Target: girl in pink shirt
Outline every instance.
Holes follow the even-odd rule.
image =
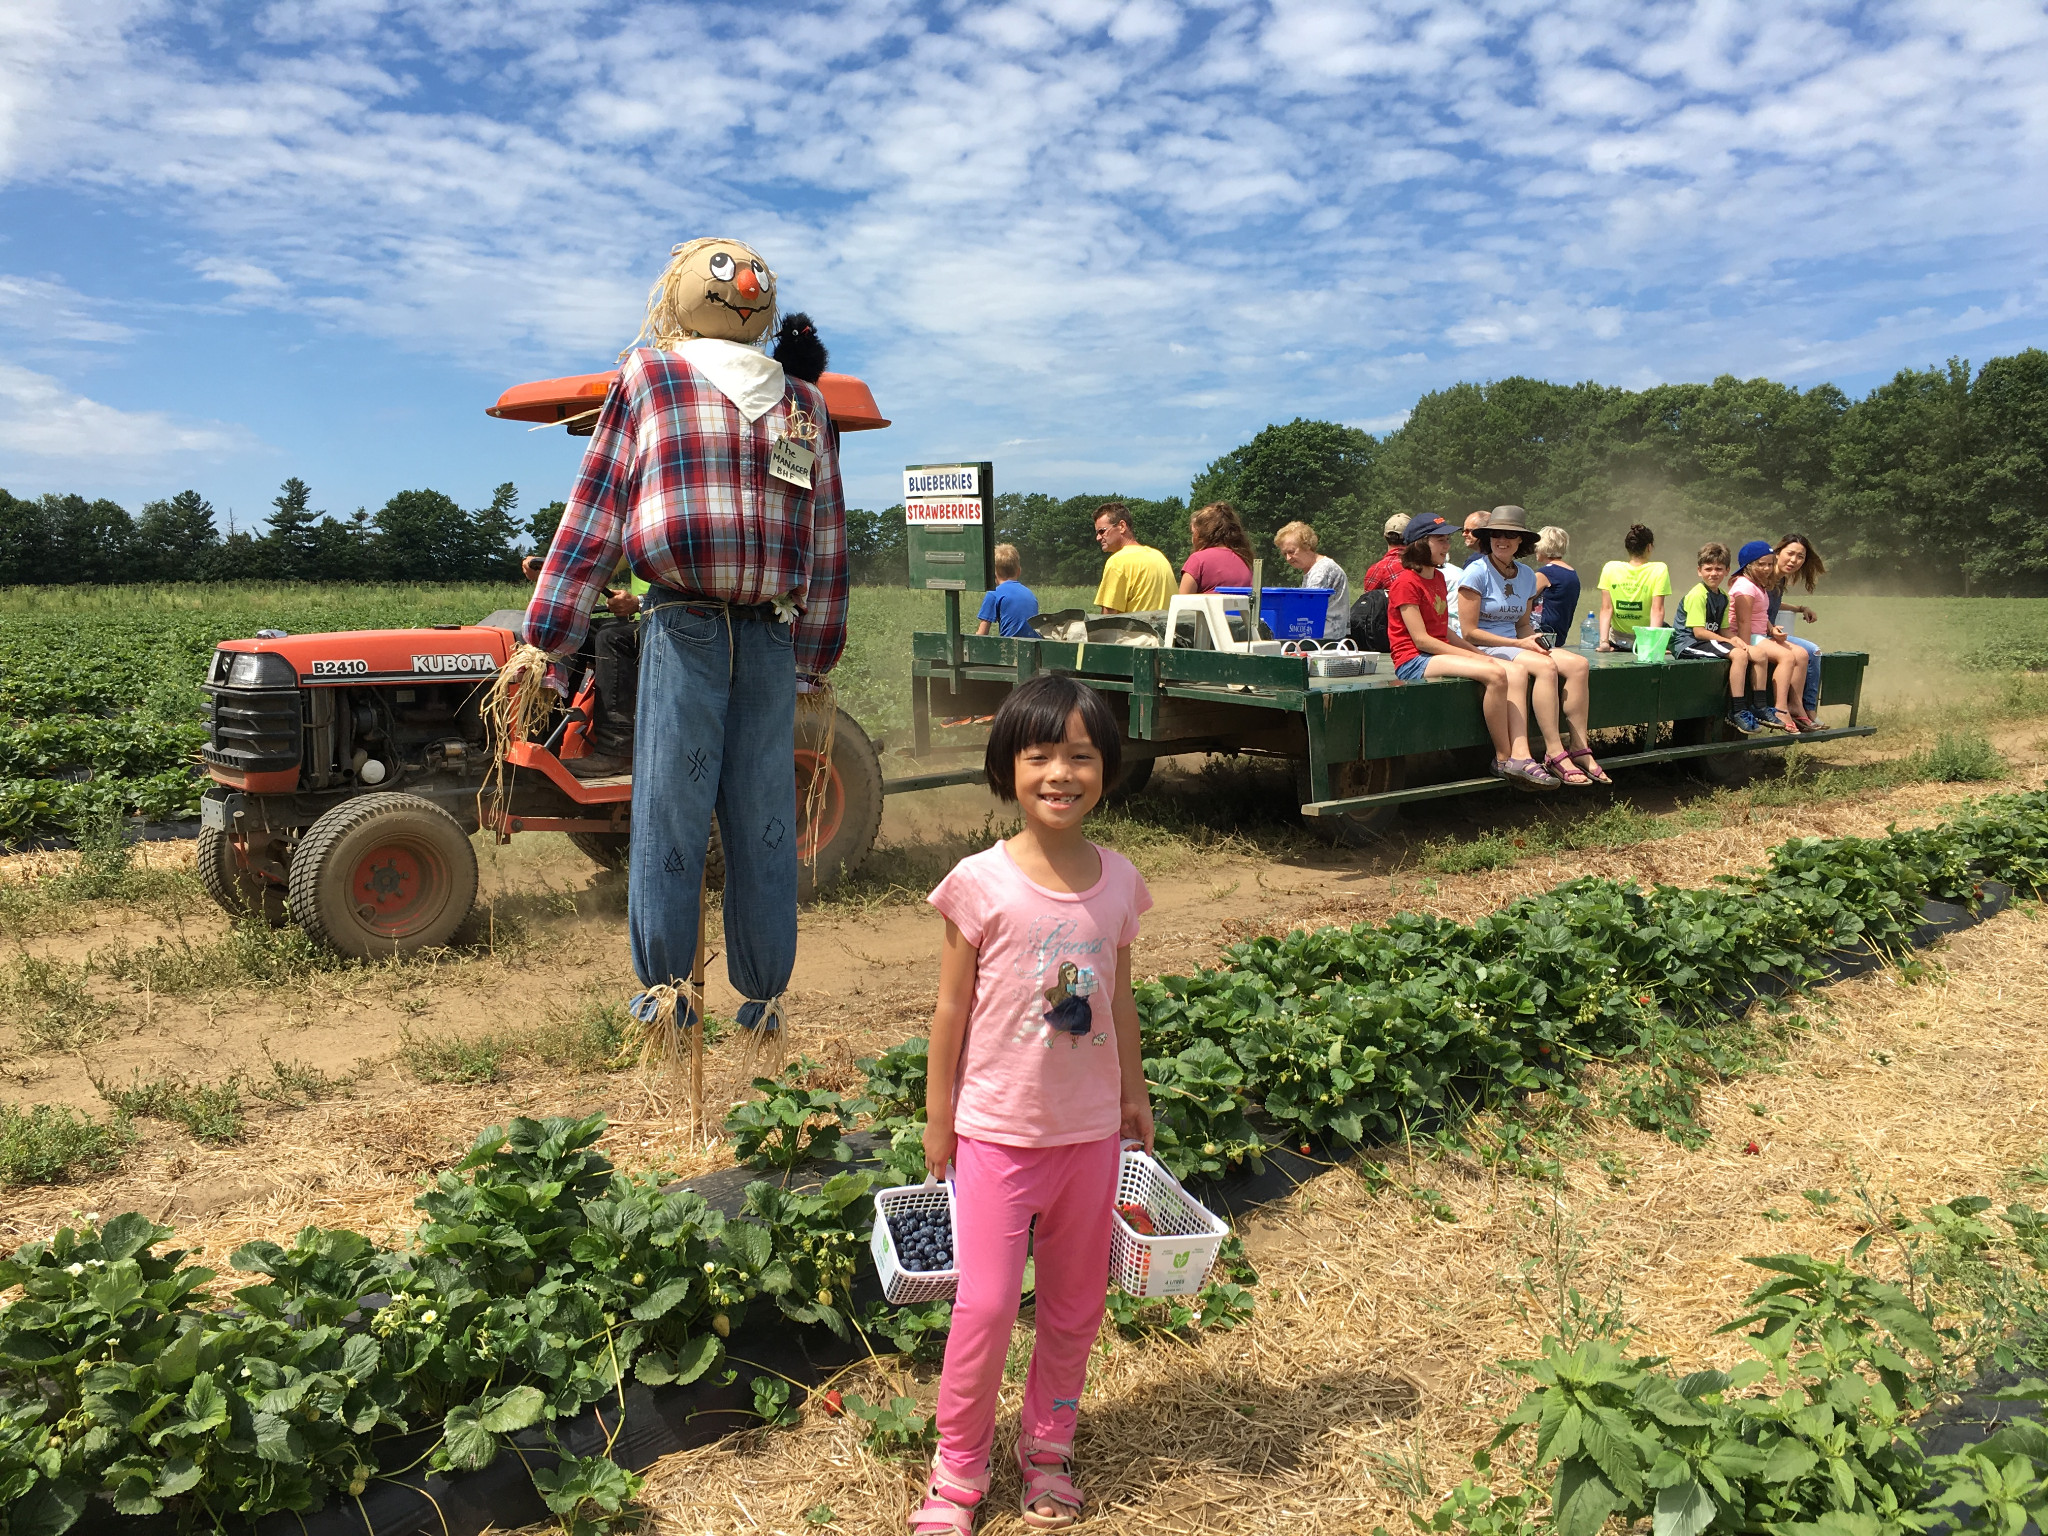
[[[1121,766],[1115,720],[1098,694],[1070,678],[1047,675],[1013,690],[993,718],[986,759],[988,785],[1024,813],[1019,834],[960,862],[929,898],[947,920],[938,996],[930,1037],[926,1164],[936,1177],[955,1169],[958,1283],[937,1404],[939,1447],[922,1505],[909,1520],[918,1536],[964,1536],[987,1489],[997,1401],[1019,1298],[1028,1242],[1034,1262],[1037,1337],[1024,1395],[1016,1455],[1023,1483],[1022,1522],[1033,1530],[1060,1530],[1078,1521],[1083,1501],[1072,1480],[1073,1435],[1087,1364],[1104,1308],[1120,1140],[1154,1141],[1131,986],[1129,950],[1152,898],[1129,860],[1086,839],[1081,825]]]

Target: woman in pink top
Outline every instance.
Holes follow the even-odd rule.
[[[1251,551],[1236,509],[1225,501],[1202,507],[1191,516],[1190,531],[1194,552],[1184,564],[1179,589],[1182,594],[1206,593],[1221,587],[1248,587],[1251,579]]]
[[[1088,1358],[1103,1313],[1121,1139],[1153,1144],[1153,1122],[1139,1048],[1129,949],[1152,898],[1129,860],[1086,839],[1081,825],[1121,766],[1116,721],[1099,694],[1068,677],[1044,676],[1014,690],[996,712],[986,752],[987,783],[1025,816],[1020,833],[960,862],[929,898],[948,921],[930,1041],[925,1163],[936,1177],[955,1170],[958,1280],[937,1405],[939,1445],[924,1499],[909,1525],[919,1536],[963,1536],[987,1490],[997,1405],[1029,1243],[1034,1262],[1037,1338],[1026,1383],[1016,1455],[1023,1484],[1022,1519],[1032,1530],[1062,1529],[1078,1521],[1083,1501],[1072,1480],[1073,1436]]]

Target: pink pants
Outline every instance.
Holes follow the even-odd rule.
[[[956,1477],[978,1477],[989,1463],[998,1397],[1019,1301],[1028,1241],[1034,1265],[1036,1338],[1019,1425],[1024,1433],[1060,1443],[1072,1440],[1090,1350],[1098,1336],[1107,1286],[1112,1211],[1119,1161],[1119,1137],[1112,1135],[1099,1141],[1044,1148],[1016,1147],[960,1137],[955,1154],[959,1280],[937,1404],[938,1465]]]

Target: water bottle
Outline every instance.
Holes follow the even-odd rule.
[[[1581,648],[1589,652],[1597,650],[1598,644],[1598,624],[1596,616],[1589,612],[1583,616],[1580,632]]]

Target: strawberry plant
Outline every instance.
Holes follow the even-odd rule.
[[[841,1136],[862,1105],[850,1103],[834,1092],[806,1087],[803,1082],[818,1070],[818,1063],[805,1056],[786,1068],[778,1078],[756,1078],[751,1086],[763,1097],[734,1105],[725,1118],[724,1129],[734,1140],[736,1157],[750,1165],[788,1171],[807,1159],[820,1158],[848,1161],[851,1155]]]

